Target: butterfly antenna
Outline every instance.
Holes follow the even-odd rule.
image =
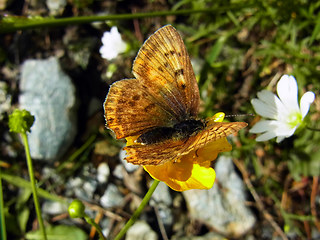
[[[242,117],[251,116],[255,116],[255,114],[251,113],[247,113],[249,114],[231,114],[225,115],[225,118],[236,117]]]

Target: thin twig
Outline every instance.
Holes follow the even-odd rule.
[[[309,127],[307,125],[306,129],[313,131],[320,131],[320,129]]]
[[[303,221],[304,227],[307,237],[307,239],[311,239],[311,233],[310,226],[308,221]]]
[[[163,240],[168,240],[168,236],[167,236],[165,228],[162,220],[160,216],[158,207],[156,206],[154,206],[154,208],[157,220],[159,227]]]
[[[315,225],[317,228],[319,232],[320,230],[320,223],[317,217],[316,207],[315,200],[317,195],[318,185],[318,181],[319,177],[318,176],[314,176],[313,179],[312,190],[310,199],[311,213],[312,215],[315,219]]]
[[[83,201],[83,202],[85,206],[90,208],[91,210],[103,213],[106,216],[112,219],[115,219],[117,221],[122,221],[124,218],[121,216],[112,212],[101,207],[97,205],[95,205],[85,201]]]
[[[246,184],[256,203],[258,208],[265,218],[275,230],[283,240],[288,240],[287,236],[285,234],[280,227],[273,219],[273,218],[265,209],[263,203],[255,190],[250,180],[247,172],[245,168],[241,162],[236,159],[233,159],[233,161],[241,173],[245,183]]]
[[[99,223],[103,216],[102,212],[99,211],[99,213],[98,211],[94,220],[95,223],[99,224]],[[96,233],[96,228],[92,226],[91,229],[89,236],[89,239],[94,239],[94,237]]]

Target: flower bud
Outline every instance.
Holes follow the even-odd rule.
[[[73,200],[69,206],[68,211],[71,218],[80,218],[85,216],[85,211],[84,213],[85,207],[84,205],[80,200],[76,199],[77,200]]]

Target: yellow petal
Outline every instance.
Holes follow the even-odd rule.
[[[211,161],[215,160],[219,152],[230,151],[232,147],[228,142],[226,138],[222,138],[207,145],[201,149],[195,150],[186,155],[182,156],[177,162],[168,162],[162,165],[154,166],[148,165],[143,168],[155,179],[165,182],[168,186],[174,190],[179,191],[183,191],[191,189],[209,189],[213,186],[215,178],[215,171],[211,167]]]
[[[209,161],[210,162],[217,158],[218,153],[223,152],[231,151],[232,150],[232,146],[231,145],[227,140],[226,138],[221,138],[206,145],[202,148],[201,148],[196,151],[195,152],[197,156],[195,159],[196,162],[204,164]]]
[[[189,161],[179,161],[175,162],[167,162],[161,165],[148,165],[144,166],[145,170],[154,178],[158,180],[166,182],[166,184],[169,179],[175,179],[178,181],[186,181],[190,178],[193,166],[193,162]]]
[[[165,182],[169,187],[176,191],[183,191],[193,189],[209,189],[213,186],[215,178],[215,170],[210,167],[204,167],[197,164],[193,164],[191,169],[187,169],[190,171],[186,171],[186,169],[170,169],[170,172],[180,172],[185,174],[175,174],[171,175],[164,172],[154,171],[154,169],[161,166],[144,166],[145,170],[155,179]]]

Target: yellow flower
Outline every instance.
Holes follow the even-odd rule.
[[[215,172],[210,163],[217,158],[218,153],[232,150],[232,146],[228,142],[226,138],[221,138],[211,142],[199,149],[195,149],[189,153],[183,156],[176,161],[170,161],[160,165],[146,165],[142,167],[149,173],[152,178],[165,182],[169,187],[176,191],[183,191],[193,189],[211,189],[215,180]],[[217,113],[208,121],[221,122],[224,117],[224,113]],[[138,136],[136,136],[127,138],[127,146],[133,145]]]

